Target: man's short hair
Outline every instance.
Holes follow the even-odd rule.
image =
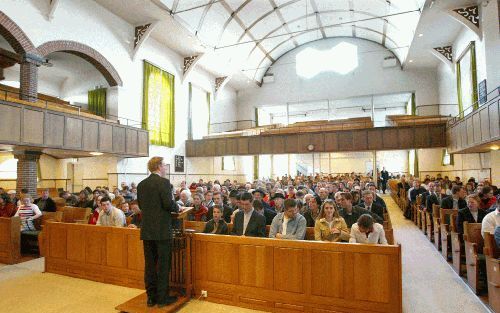
[[[153,157],[149,160],[147,165],[150,172],[154,172],[158,170],[164,159],[163,157],[156,156],[154,157]]]
[[[252,201],[253,199],[253,197],[251,193],[247,192],[243,192],[241,195],[241,199],[239,200],[244,201]]]
[[[217,209],[218,210],[221,212],[222,212],[222,207],[219,205],[214,205],[213,208],[213,210]]]
[[[369,190],[364,190],[362,193],[363,198],[365,195],[372,195],[373,197],[373,192]]]
[[[342,194],[341,192],[341,197],[346,198],[344,199],[351,201],[351,203],[353,198],[351,194],[352,193],[347,192],[343,192]]]
[[[373,225],[374,222],[372,216],[368,214],[364,214],[360,216],[357,221],[358,227],[361,227],[365,229],[370,229]]]
[[[295,199],[286,199],[284,202],[284,209],[286,210],[290,208],[298,206],[297,205],[297,203]]]
[[[299,197],[303,197],[305,195],[303,191],[302,190],[298,190],[296,193],[296,196]]]
[[[101,203],[104,202],[108,201],[111,202],[111,198],[110,200],[109,196],[103,196],[101,199]]]
[[[457,194],[463,187],[459,185],[454,185],[451,190],[452,194]]]

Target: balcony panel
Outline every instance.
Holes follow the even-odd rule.
[[[60,131],[60,125],[64,125],[64,121],[65,119],[64,115],[60,114],[52,113],[47,113],[45,116],[46,120],[45,125],[45,144],[49,146],[54,147],[62,148],[64,145],[64,133]]]
[[[83,140],[83,121],[77,118],[67,117],[66,120],[64,136],[65,136],[65,148],[72,149],[82,149],[83,145],[82,138]]]
[[[42,145],[44,144],[43,139],[44,119],[44,115],[43,111],[39,110],[24,108],[23,113],[22,142],[29,144]]]
[[[19,107],[8,106],[0,105],[0,116],[2,117],[2,121],[0,124],[0,141],[11,142],[19,142],[21,139],[21,108]]]
[[[83,122],[83,149],[87,151],[98,151],[99,128],[99,123],[85,120]]]

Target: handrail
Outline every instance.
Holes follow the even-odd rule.
[[[476,104],[478,108],[488,105],[492,102],[493,102],[499,98],[500,98],[500,86],[498,86],[487,94],[486,96],[486,100],[485,102],[481,104],[481,99],[479,99],[471,105],[468,107],[462,110],[459,114],[448,121],[448,128],[452,127],[454,125],[458,122],[463,119],[470,114],[477,110],[477,109],[475,109]],[[496,96],[488,100],[489,96],[494,93],[496,93]],[[469,109],[473,109],[466,115],[463,113],[469,110]]]

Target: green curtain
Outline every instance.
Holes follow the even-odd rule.
[[[416,115],[416,97],[414,91],[411,96],[411,115]]]
[[[93,113],[97,115],[105,117],[106,113],[106,88],[99,88],[101,89],[97,89],[88,91],[88,110]]]
[[[461,72],[460,61],[457,61],[456,65],[457,85],[458,106],[459,110],[459,114],[460,118],[463,118],[464,114],[462,99],[461,82]]]
[[[419,168],[418,155],[418,151],[416,148],[414,151],[414,176],[416,177],[420,177],[419,172]]]
[[[255,123],[257,128],[259,125],[259,121],[258,116],[259,118],[258,112],[258,108],[255,108]]]
[[[208,108],[208,114],[207,129],[207,133],[210,134],[210,121],[211,103],[211,94],[212,93],[208,92],[206,94],[206,100]]]
[[[478,109],[479,105],[478,100],[478,96],[477,77],[477,73],[476,54],[475,43],[476,42],[472,41],[470,46],[471,66],[471,71],[472,85],[473,91],[472,96],[473,110],[474,110]]]
[[[253,173],[254,179],[258,179],[259,177],[259,155],[255,155],[254,158],[254,168]]]
[[[143,118],[142,116],[143,127],[149,130],[150,140],[151,144],[170,147],[174,147],[175,143],[174,139],[175,123],[175,114],[174,91],[175,77],[171,74],[145,61],[144,62],[143,106]]]

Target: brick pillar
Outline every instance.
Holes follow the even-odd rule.
[[[24,56],[23,60],[20,64],[20,99],[23,100],[33,102],[37,101],[38,79],[38,66],[40,63],[28,56]]]
[[[37,195],[37,179],[38,167],[37,162],[40,158],[41,152],[35,151],[14,151],[14,157],[18,160],[17,165],[17,193],[20,194],[21,193],[21,189],[26,188],[31,196],[35,198]]]

